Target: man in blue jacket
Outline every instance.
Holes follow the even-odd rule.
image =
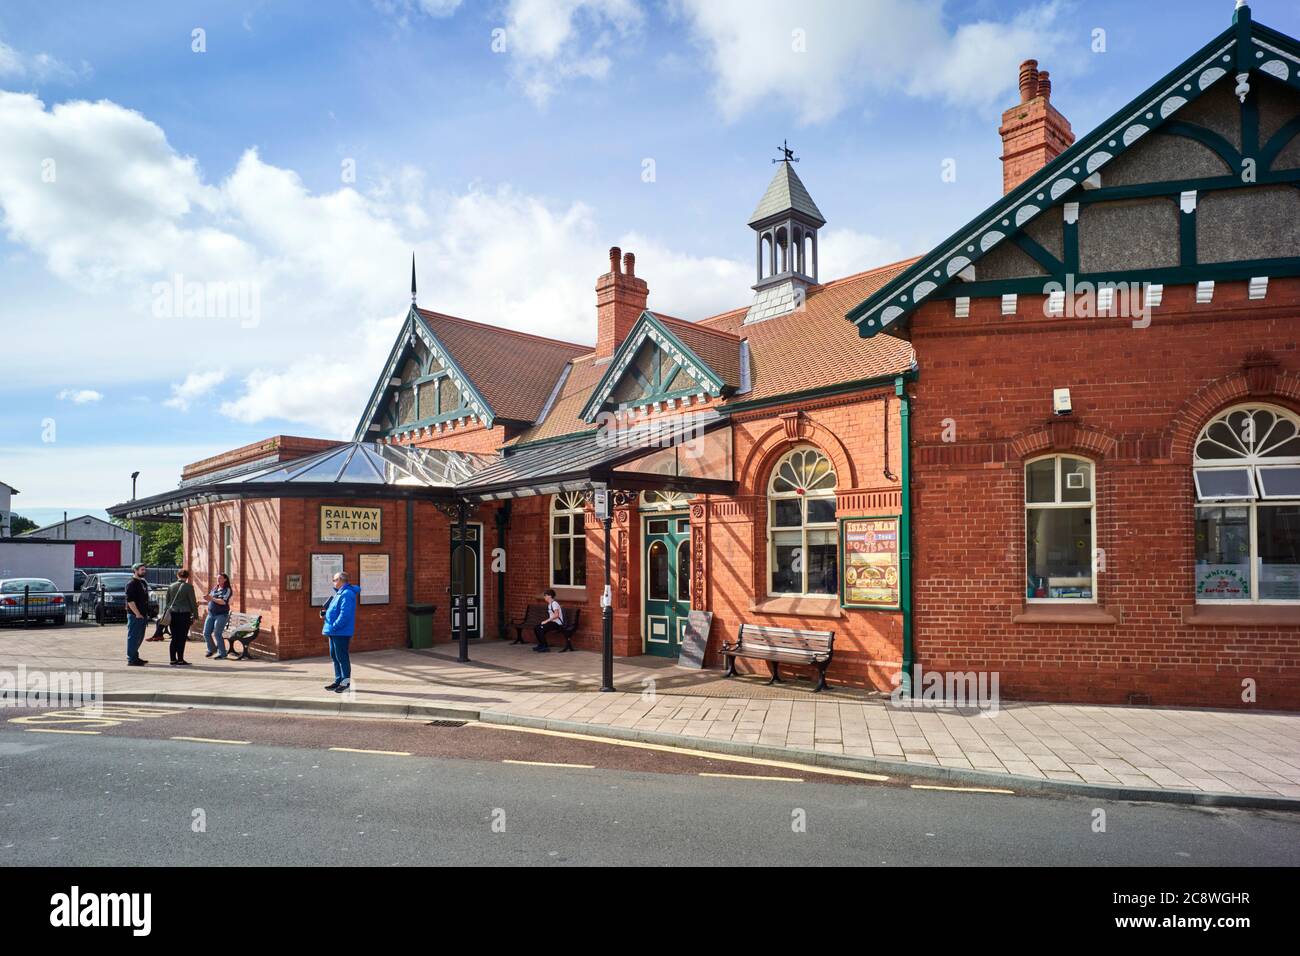
[[[324,690],[342,693],[350,687],[350,666],[349,645],[354,632],[356,611],[360,591],[359,587],[349,584],[349,578],[346,572],[340,571],[333,576],[334,594],[320,614],[323,620],[323,633],[329,640],[330,655],[334,665],[334,682],[325,686]]]

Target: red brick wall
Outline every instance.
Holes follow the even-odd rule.
[[[1291,624],[1259,624],[1242,612],[1239,624],[1207,626],[1184,623],[1195,610],[1191,441],[1214,413],[1241,402],[1263,401],[1300,411],[1300,280],[1273,280],[1264,301],[1248,302],[1245,283],[1218,284],[1211,305],[1195,305],[1192,287],[1169,287],[1148,328],[1135,328],[1128,318],[1045,319],[1040,298],[1021,296],[1017,316],[1001,316],[998,299],[972,300],[969,319],[954,319],[951,301],[927,304],[910,319],[921,372],[912,421],[915,452],[916,651],[924,668],[935,670],[997,670],[1006,697],[1123,703],[1132,697],[1159,705],[1242,706],[1242,679],[1257,681],[1259,707],[1300,707],[1300,608]],[[1118,624],[1012,623],[1025,607],[1023,464],[1031,458],[1058,452],[1076,453],[1096,461],[1097,546],[1105,551],[1106,570],[1099,576],[1098,601]],[[1050,427],[1052,389],[1070,387],[1076,424]],[[1249,382],[1241,367],[1250,353],[1268,351],[1277,365]],[[956,428],[956,442],[942,440],[947,423]]]

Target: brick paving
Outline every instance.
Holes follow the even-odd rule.
[[[618,659],[615,668],[616,694],[598,693],[599,656],[589,652],[534,654],[526,647],[489,640],[471,646],[472,665],[457,664],[453,647],[443,645],[428,651],[379,651],[353,656],[356,702],[419,703],[589,725],[595,734],[605,727],[882,760],[1073,782],[1300,799],[1300,714],[1289,713],[1005,702],[995,713],[895,707],[882,695],[846,689],[815,695],[805,680],[768,688],[760,678],[723,679],[718,671],[691,671],[655,658]],[[213,703],[307,701],[333,706],[340,698],[322,690],[332,671],[326,657],[288,661],[205,661],[200,643],[189,646],[190,669],[168,668],[165,644],[145,643],[142,654],[156,663],[142,669],[125,666],[123,627],[0,630],[0,671],[12,672],[22,663],[30,670],[103,672],[105,693],[185,693]]]

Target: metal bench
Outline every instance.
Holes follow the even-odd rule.
[[[242,644],[242,651],[236,659],[243,660],[248,659],[251,645],[256,639],[260,630],[261,616],[242,613],[232,612],[229,616],[227,624],[228,629],[225,638],[228,644],[230,654],[234,654],[236,640]]]
[[[527,627],[531,630],[544,621],[550,616],[547,605],[528,605],[524,616],[518,620],[512,621],[511,625],[516,628],[517,637],[511,644],[520,644],[527,643],[522,635],[523,628]],[[574,650],[572,643],[572,636],[580,621],[581,607],[564,611],[565,621],[557,631],[564,636],[565,646],[561,648],[561,652]]]
[[[799,630],[790,628],[741,624],[735,642],[723,642],[722,651],[727,665],[724,676],[732,677],[736,675],[735,662],[738,657],[768,661],[772,677],[768,684],[781,682],[778,666],[782,663],[814,666],[818,668],[818,679],[815,692],[821,691],[826,685],[826,671],[833,655],[834,632]]]
[[[516,639],[510,644],[521,644],[526,643],[522,636],[523,628],[528,627],[531,633],[532,628],[546,620],[549,614],[547,606],[543,604],[533,604],[527,606],[524,616],[520,619],[509,622],[516,628]]]

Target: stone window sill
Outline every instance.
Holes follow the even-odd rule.
[[[1191,626],[1245,626],[1300,625],[1300,606],[1272,605],[1238,605],[1210,606],[1200,604],[1186,607],[1183,614],[1184,623]]]
[[[749,609],[751,613],[790,616],[832,618],[840,618],[844,615],[836,596],[824,597],[772,597],[750,605]]]
[[[1112,625],[1120,623],[1122,615],[1118,611],[1106,609],[1098,605],[1090,604],[1023,604],[1019,611],[1013,612],[1012,619],[1013,624],[1087,624]]]

